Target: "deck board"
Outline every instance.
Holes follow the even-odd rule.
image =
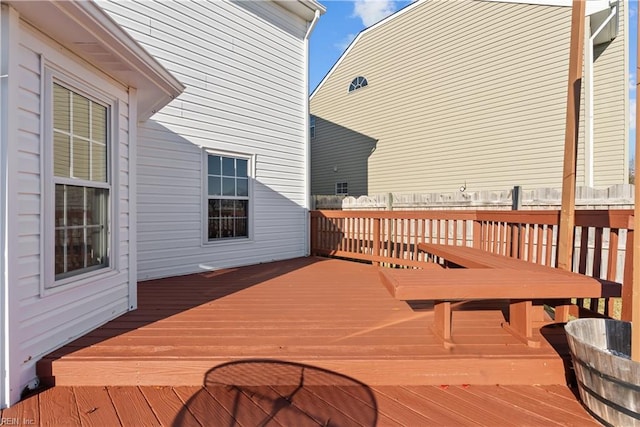
[[[76,402],[81,423],[84,426],[94,426],[98,427],[112,425],[118,425],[120,422],[115,408],[106,387],[87,387],[78,392],[74,391]]]
[[[508,383],[525,384],[535,381],[551,384],[564,382],[567,350],[561,336],[536,328],[534,336],[544,342],[540,349],[527,348],[501,327],[508,305],[503,301],[456,302],[453,314],[457,347],[452,350],[445,349],[429,327],[433,320],[433,302],[406,303],[392,298],[380,281],[376,268],[367,264],[320,258],[302,258],[286,261],[144,282],[139,284],[138,308],[57,350],[38,363],[38,373],[42,378],[54,377],[57,385],[201,385],[207,370],[237,360],[263,358],[304,363],[346,374],[372,385],[466,383],[485,384]]]
[[[379,280],[376,268],[362,263],[314,258],[306,258],[139,283],[139,308],[70,343],[39,362],[38,370],[43,379],[53,375],[57,386],[22,402],[5,413],[39,418],[43,425],[59,425],[60,410],[69,411],[71,423],[97,424],[98,416],[128,426],[143,415],[148,425],[211,425],[211,419],[222,425],[251,425],[269,419],[272,425],[324,425],[329,418],[353,425],[370,425],[372,419],[379,425],[508,425],[524,419],[530,425],[595,425],[565,384],[567,349],[563,328],[536,321],[535,336],[542,340],[541,348],[527,348],[500,327],[505,318],[506,303],[497,301],[456,302],[453,314],[457,346],[446,350],[428,329],[434,315],[432,302],[407,303],[393,299]],[[291,398],[290,394],[299,386],[304,371],[304,386]]]
[[[235,387],[224,386],[146,387],[55,387],[32,396],[9,408],[2,411],[2,419],[21,420],[19,425],[68,426],[129,426],[152,425],[175,426],[224,425],[254,426],[259,425],[304,426],[313,427],[327,425],[392,426],[404,425],[435,426],[447,425],[466,426],[522,425],[535,426],[598,426],[575,399],[573,393],[565,386],[421,386],[415,387],[393,386],[380,386],[368,388],[341,385],[334,386],[312,385],[241,386]],[[105,404],[118,410],[118,417],[114,418],[115,409],[102,410]],[[28,418],[35,408],[41,418]],[[80,414],[87,409],[98,408],[87,415]]]

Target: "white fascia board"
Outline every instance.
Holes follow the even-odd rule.
[[[354,38],[345,51],[320,82],[309,97],[310,101],[323,85],[325,82],[337,68],[345,57],[349,54],[350,50],[355,46],[362,36],[378,27],[383,25],[396,18],[412,10],[420,4],[429,0],[417,0],[398,11],[363,30]]]
[[[482,1],[504,3],[511,3],[535,5],[565,7],[572,7],[573,0],[478,0]],[[610,8],[610,0],[584,0],[586,3],[586,9],[585,13],[588,17],[593,14]]]
[[[317,11],[321,14],[326,13],[326,8],[316,0],[272,0],[277,4],[298,16],[309,22],[314,20]]]
[[[32,1],[6,0],[16,10],[22,18],[81,58],[127,86],[136,87],[138,95],[138,119],[143,122],[185,90],[183,84],[166,69],[93,1]]]

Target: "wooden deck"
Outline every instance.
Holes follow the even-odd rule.
[[[293,386],[252,386],[166,387],[160,386],[54,387],[26,399],[1,413],[2,425],[39,426],[175,426],[297,426],[432,426],[599,426],[580,405],[566,386],[370,386],[342,383],[334,386],[309,385]]]
[[[48,356],[37,364],[42,379],[55,379],[55,385],[78,386],[142,385],[147,386],[200,386],[210,370],[230,362],[268,360],[285,363],[292,362],[345,375],[370,386],[392,385],[531,384],[565,384],[567,352],[563,328],[538,322],[534,333],[542,342],[541,348],[528,348],[501,328],[505,309],[500,302],[461,303],[453,309],[456,348],[446,350],[428,327],[433,320],[432,303],[418,303],[411,306],[392,297],[380,282],[375,267],[365,264],[325,258],[303,258],[248,267],[145,282],[139,284],[139,309],[122,316]],[[257,375],[248,385],[273,385],[273,378]]]

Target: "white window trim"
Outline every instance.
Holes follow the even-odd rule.
[[[50,295],[80,286],[91,284],[97,280],[119,274],[119,242],[117,238],[119,234],[119,169],[118,165],[119,153],[119,119],[120,111],[118,98],[96,87],[89,85],[86,81],[73,77],[54,64],[43,59],[41,68],[42,72],[41,87],[42,98],[41,107],[42,126],[41,131],[41,145],[42,149],[41,164],[42,199],[41,222],[42,254],[40,290],[41,298]],[[81,95],[107,106],[109,123],[108,129],[107,174],[110,191],[108,211],[109,231],[107,236],[109,248],[108,252],[109,266],[57,280],[55,278],[55,224],[54,220],[55,202],[55,184],[53,178],[53,98],[52,94],[54,81]],[[81,180],[76,183],[82,184]]]
[[[256,155],[251,154],[205,148],[202,155],[202,171],[201,176],[202,182],[201,186],[202,190],[202,207],[201,220],[202,218],[201,230],[202,246],[206,247],[243,244],[254,241],[255,209],[254,185],[256,166]],[[248,237],[227,238],[210,240],[208,238],[208,156],[213,155],[243,159],[248,160],[248,197],[249,203],[248,216]]]

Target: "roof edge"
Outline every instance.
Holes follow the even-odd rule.
[[[77,55],[102,70],[108,69],[98,56],[87,55],[80,47],[67,37],[70,32],[68,25],[76,25],[87,38],[86,42],[99,44],[112,57],[125,66],[127,70],[120,72],[112,70],[105,71],[115,79],[146,93],[139,99],[138,114],[139,120],[145,120],[184,91],[185,86],[149,53],[123,28],[118,24],[94,1],[58,1],[34,2],[15,0],[2,0],[17,10],[21,17]]]
[[[317,10],[321,15],[326,12],[326,8],[316,0],[272,0],[277,4],[287,10],[304,19],[309,22],[313,20]]]
[[[429,0],[418,0],[386,17],[374,24],[360,31],[340,57],[323,78],[310,95],[309,100],[313,98],[317,91],[322,87],[325,82],[340,64],[342,61],[348,54],[352,48],[358,42],[362,35],[402,15]]]
[[[350,51],[354,45],[358,42],[362,35],[408,12],[417,6],[429,0],[418,0],[388,16],[375,24],[360,31],[340,57],[323,78],[310,95],[309,100],[312,100],[314,96],[320,89]],[[572,0],[474,0],[479,1],[502,3],[508,3],[527,4],[544,6],[567,7],[572,7]],[[587,3],[587,15],[591,15],[603,10],[609,9],[610,0],[589,0]]]

